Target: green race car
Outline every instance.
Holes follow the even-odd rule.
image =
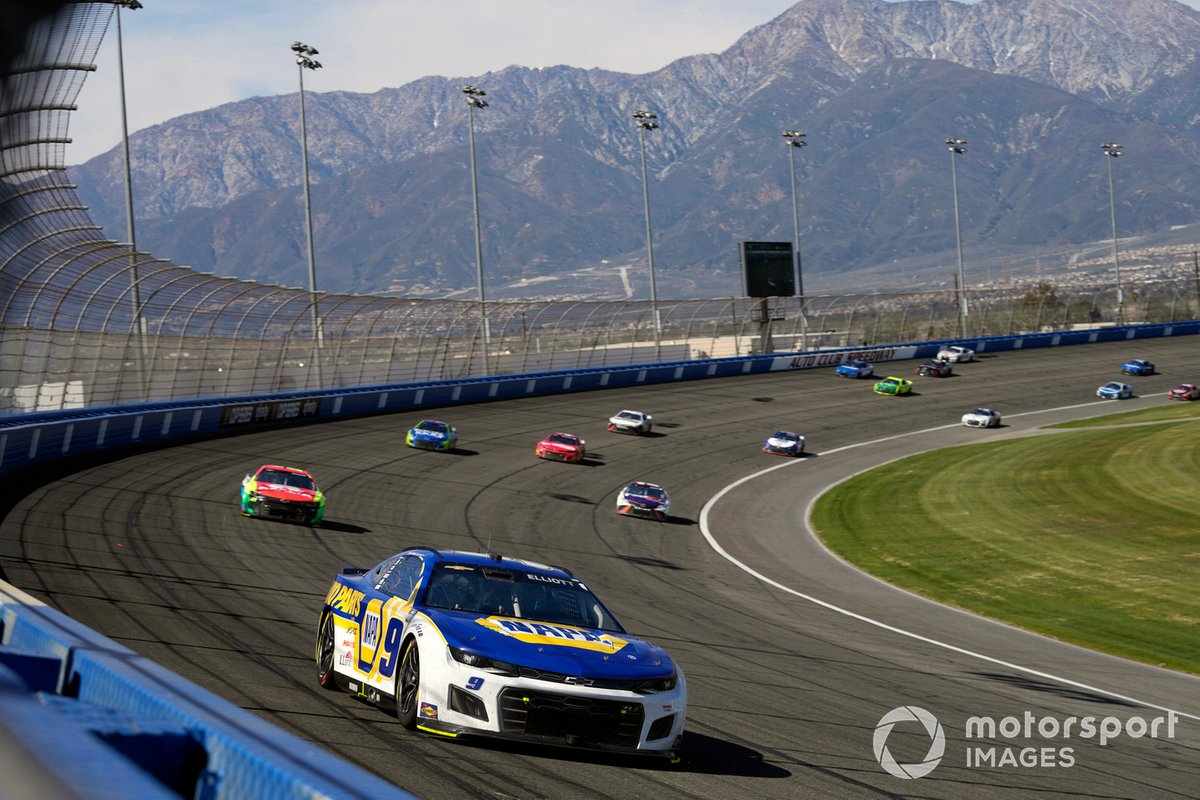
[[[913,383],[911,380],[898,377],[889,376],[875,383],[873,389],[874,393],[884,395],[891,395],[895,396],[909,394]]]
[[[457,443],[457,432],[455,428],[444,421],[425,419],[418,423],[407,432],[405,441],[407,446],[415,448],[447,452],[454,450]]]

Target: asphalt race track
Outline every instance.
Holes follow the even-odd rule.
[[[420,415],[383,416],[233,437],[147,453],[81,471],[34,490],[14,506],[0,527],[0,577],[209,689],[425,798],[1194,798],[1200,795],[1200,680],[1067,646],[921,600],[848,568],[810,539],[803,518],[814,493],[847,475],[914,451],[1023,433],[1044,422],[1166,403],[1165,391],[1181,381],[1200,382],[1200,338],[1179,338],[986,355],[944,379],[915,377],[916,361],[880,366],[881,373],[915,378],[914,397],[874,396],[870,381],[841,379],[826,369],[465,406],[429,412],[458,426],[461,448],[449,455],[404,448],[403,433]],[[678,765],[492,742],[469,744],[407,732],[388,712],[317,687],[312,653],[318,609],[332,576],[343,565],[367,566],[412,544],[498,552],[567,566],[593,586],[629,630],[664,644],[688,675],[690,701],[684,760]],[[268,461],[311,469],[329,496],[326,525],[317,530],[241,517],[236,503],[243,474]],[[1154,717],[1179,711],[1172,738],[1120,736],[1102,748],[1095,738],[966,739],[967,717]],[[884,713],[907,704],[931,711],[945,729],[945,757],[928,776],[909,781],[885,773],[873,751],[873,736]],[[657,482],[671,490],[673,518],[668,524],[620,517],[614,511],[616,491],[633,478]],[[1093,394],[1132,355],[1156,360],[1162,374],[1128,379],[1140,397],[1102,403]],[[590,457],[581,466],[539,461],[533,443],[556,429],[587,438]],[[932,740],[917,723],[900,723],[885,744],[902,765],[923,761]],[[806,434],[810,456],[792,460],[761,454],[761,440],[778,427]],[[604,421],[622,407],[654,414],[655,434],[640,438],[606,432]],[[999,408],[1007,424],[999,430],[965,429],[955,423],[976,404]],[[966,766],[978,747],[1022,757],[1045,764]]]

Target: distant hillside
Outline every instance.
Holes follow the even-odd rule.
[[[723,54],[686,57],[646,76],[569,68],[519,68],[467,78],[430,78],[368,95],[341,92],[306,94],[320,287],[329,290],[428,296],[474,296],[475,264],[463,82],[483,86],[492,105],[475,116],[485,268],[491,296],[624,296],[615,269],[632,264],[635,295],[648,297],[638,137],[629,114],[641,107],[657,112],[662,128],[646,135],[655,255],[661,298],[739,294],[736,247],[741,239],[791,239],[793,224],[784,128],[806,129],[810,146],[795,152],[805,274],[810,292],[858,287],[857,272],[878,283],[923,284],[953,261],[954,233],[946,135],[970,140],[958,166],[963,243],[975,259],[995,259],[1005,252],[1094,241],[1109,236],[1108,164],[1098,145],[1122,141],[1127,154],[1114,165],[1121,235],[1145,234],[1196,221],[1200,157],[1200,14],[1173,0],[988,0],[978,3],[803,0],[777,18],[747,33]],[[251,99],[196,113],[133,134],[132,149],[140,247],[198,269],[268,282],[306,285],[297,97]],[[116,239],[124,229],[121,155],[115,150],[70,170],[84,200]]]

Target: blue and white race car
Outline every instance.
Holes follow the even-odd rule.
[[[794,456],[799,456],[804,453],[806,440],[804,436],[788,431],[776,431],[763,442],[762,450],[767,453]]]
[[[628,634],[590,589],[568,570],[503,556],[414,547],[393,555],[369,569],[342,569],[327,592],[319,619],[315,651],[319,684],[327,688],[345,690],[395,711],[402,726],[449,737],[474,735],[677,759],[685,723],[687,699],[684,674],[661,647]]]
[[[838,366],[835,371],[837,375],[852,378],[861,378],[873,376],[874,370],[873,365],[865,361],[857,359],[850,359]]]
[[[443,421],[426,419],[419,422],[407,432],[405,441],[409,447],[446,452],[455,449],[457,442],[457,429]]]
[[[1131,375],[1153,375],[1155,372],[1155,365],[1153,362],[1139,358],[1133,358],[1122,365],[1121,373]]]
[[[1133,397],[1134,391],[1131,385],[1113,381],[1100,386],[1096,391],[1096,395],[1103,399],[1124,399]]]
[[[667,491],[659,485],[642,481],[633,481],[619,492],[616,503],[617,512],[622,515],[645,516],[661,521],[669,520],[670,500]]]

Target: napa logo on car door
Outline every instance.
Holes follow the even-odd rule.
[[[412,606],[411,602],[393,598],[386,600],[372,598],[362,608],[357,649],[356,670],[368,685],[390,691],[399,659],[400,644],[404,630],[406,615]]]

